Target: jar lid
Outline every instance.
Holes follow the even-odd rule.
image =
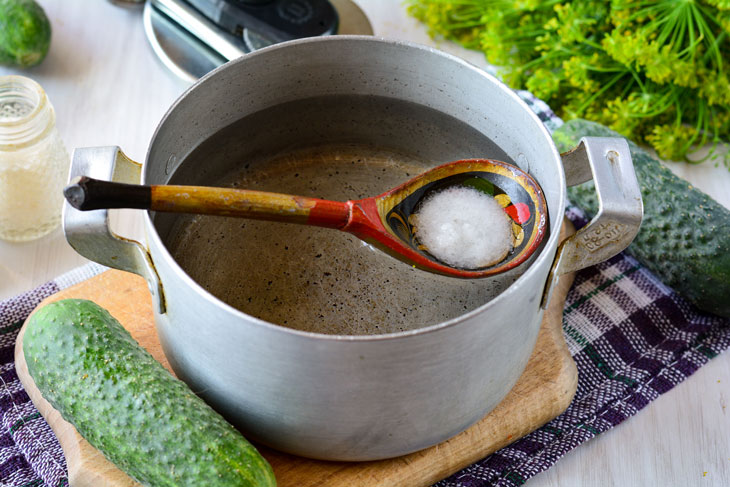
[[[36,81],[23,76],[9,75],[0,77],[0,150],[11,150],[26,146],[34,142],[40,138],[52,128],[55,122],[55,115],[44,90]]]

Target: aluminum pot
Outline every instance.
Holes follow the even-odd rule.
[[[164,184],[171,179],[193,148],[246,115],[295,100],[327,95],[360,95],[386,97],[429,107],[456,119],[492,140],[510,159],[532,174],[546,193],[551,231],[539,254],[521,268],[508,287],[477,308],[447,321],[408,331],[371,336],[329,335],[298,331],[262,321],[229,306],[208,293],[181,269],[165,246],[157,215],[145,213],[146,246],[111,233],[106,210],[82,212],[65,205],[64,228],[68,242],[81,254],[101,264],[140,274],[147,280],[154,301],[157,331],[165,353],[176,374],[252,439],[287,452],[319,459],[362,461],[392,457],[430,447],[462,431],[496,407],[522,374],[535,344],[545,304],[558,275],[603,261],[628,246],[641,224],[642,204],[627,145],[623,139],[583,139],[577,148],[561,157],[543,123],[515,93],[490,75],[460,59],[428,47],[378,38],[339,36],[294,41],[266,48],[224,65],[197,82],[170,108],[154,134],[143,167],[126,158],[117,147],[76,149],[71,174],[133,183]],[[594,178],[602,208],[591,223],[559,247],[558,237],[565,203],[566,181],[571,185]],[[241,144],[256,144],[242,133]]]

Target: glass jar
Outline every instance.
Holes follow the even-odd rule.
[[[11,241],[26,241],[38,238],[52,231],[60,222],[63,197],[62,191],[67,179],[70,159],[55,126],[55,112],[44,91],[39,84],[29,78],[12,76],[0,76],[0,239]]]

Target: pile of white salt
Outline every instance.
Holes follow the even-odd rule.
[[[421,203],[413,216],[415,225],[415,235],[418,243],[424,245],[429,253],[450,266],[467,269],[474,269],[490,266],[502,260],[512,248],[512,241],[511,221],[499,203],[491,196],[472,188],[460,186],[453,186],[430,195]]]

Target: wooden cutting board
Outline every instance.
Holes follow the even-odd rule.
[[[467,430],[445,442],[425,450],[389,460],[357,463],[316,461],[286,454],[263,447],[258,448],[272,466],[280,487],[350,487],[413,487],[428,486],[471,464],[534,430],[563,412],[571,401],[577,387],[577,370],[562,336],[562,313],[564,301],[573,279],[573,274],[561,277],[546,311],[535,349],[522,376],[509,394],[491,413]],[[151,297],[142,278],[122,271],[110,270],[47,298],[39,306],[64,298],[83,298],[92,300],[105,308],[130,331],[133,337],[166,367],[170,368],[159,343],[154,326]],[[30,398],[51,427],[61,443],[67,462],[71,487],[130,487],[139,485],[116,467],[77,433],[42,396],[29,375],[22,349],[24,326],[16,341],[15,360],[17,373]]]

